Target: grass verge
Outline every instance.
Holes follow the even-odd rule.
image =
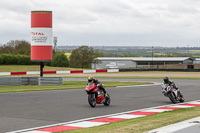
[[[151,77],[147,76],[149,77],[143,76],[95,76],[95,78],[112,78],[117,79],[121,78],[126,79],[163,79],[163,77],[157,77],[153,76],[155,77]],[[200,79],[200,77],[171,77],[171,79]],[[86,76],[65,76],[62,78],[86,78]]]
[[[40,65],[0,65],[0,72],[17,72],[32,71],[40,71]],[[86,70],[88,69],[76,68],[60,67],[55,67],[45,66],[44,69],[44,71],[57,71],[72,70]],[[196,72],[179,72],[163,71],[135,71],[131,72],[122,72],[125,73],[192,73],[190,74],[194,73],[198,73]]]
[[[87,81],[65,81],[64,80],[63,85],[56,85],[40,86],[36,85],[32,86],[0,86],[0,93],[17,92],[36,91],[40,91],[51,90],[55,90],[72,89],[76,89],[85,88],[85,87],[87,83]],[[103,81],[101,82],[106,85],[106,87],[124,86],[137,85],[151,84],[152,83],[144,82],[123,82],[107,81]]]
[[[200,73],[200,72],[191,72],[177,71],[132,71],[128,72],[121,72],[124,73],[175,73],[173,74],[179,73],[184,74],[191,73],[189,74],[196,73]]]
[[[19,72],[34,71],[40,71],[40,65],[0,65],[0,72]],[[84,70],[82,69],[75,68],[61,67],[55,67],[45,66],[44,69],[44,71],[60,71],[75,70]]]
[[[112,123],[96,127],[81,129],[76,130],[59,132],[60,133],[103,133],[118,133],[116,132],[125,133],[141,133],[164,126],[175,123],[179,122],[196,117],[198,117],[200,114],[200,107],[193,107],[191,108],[187,108],[179,109],[171,111],[165,112],[143,117],[132,119],[120,121],[121,122]]]

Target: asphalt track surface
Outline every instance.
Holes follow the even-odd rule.
[[[159,84],[155,86],[151,86],[123,87],[115,87],[105,88],[111,97],[111,105],[107,107],[103,105],[99,105],[95,108],[91,108],[88,103],[87,99],[87,95],[84,89],[66,90],[44,91],[27,92],[9,93],[0,93],[0,133],[42,126],[75,120],[98,116],[111,114],[134,110],[157,106],[166,105],[171,103],[168,98],[164,97],[161,93],[161,88]],[[183,94],[186,100],[187,101],[200,100],[200,95],[199,80],[179,79],[174,80],[178,86]],[[160,79],[98,79],[101,81],[142,81],[159,82],[163,81]],[[75,79],[72,78],[68,79],[63,80],[87,80],[85,79]]]

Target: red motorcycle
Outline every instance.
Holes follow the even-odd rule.
[[[92,107],[96,107],[96,104],[102,104],[102,102],[105,106],[109,106],[110,104],[110,97],[107,93],[107,97],[104,96],[104,92],[95,85],[95,83],[89,82],[88,83],[88,84],[85,89],[86,93],[87,91],[88,97],[88,101],[90,106]]]

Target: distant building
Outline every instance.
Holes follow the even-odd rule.
[[[175,64],[192,64],[194,60],[193,58],[187,57],[153,57],[97,57],[99,58],[95,58],[92,64],[92,68],[95,69],[100,69],[117,68],[126,68],[141,67],[155,65]]]
[[[200,58],[195,58],[194,63],[195,64],[200,64]]]

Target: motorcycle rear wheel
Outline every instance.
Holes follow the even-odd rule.
[[[168,96],[172,103],[176,104],[177,102],[175,98],[172,93],[169,93]]]
[[[88,101],[90,106],[94,108],[95,106],[96,108],[96,99],[95,94],[88,94]]]
[[[111,101],[110,98],[109,94],[106,94],[109,96],[107,96],[105,101],[104,104],[105,106],[109,106]]]

